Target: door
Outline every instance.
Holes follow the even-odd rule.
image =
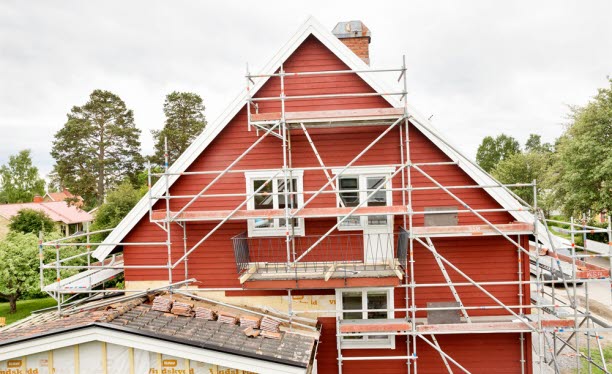
[[[361,217],[363,229],[364,243],[364,259],[367,264],[388,264],[393,262],[393,215],[372,215]],[[361,177],[360,180],[362,199],[364,200],[379,187],[383,184],[383,187],[372,195],[366,202],[365,206],[392,206],[391,181],[385,181],[387,175],[367,175]]]

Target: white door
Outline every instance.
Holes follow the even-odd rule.
[[[392,263],[393,259],[393,215],[375,215],[361,217],[363,229],[364,241],[364,259],[367,264],[385,264]],[[385,181],[386,175],[365,175],[360,177],[360,186],[363,191],[361,198],[363,202],[371,193],[383,184],[386,183],[382,188],[372,195],[364,205],[367,206],[388,206],[392,205],[391,181]]]

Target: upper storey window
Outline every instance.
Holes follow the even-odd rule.
[[[338,178],[337,187],[338,191],[337,196],[337,206],[351,208],[356,207],[363,201],[362,207],[385,206],[392,206],[392,198],[391,181],[385,179],[392,174],[395,169],[391,167],[371,168],[354,167],[344,171]],[[339,230],[358,230],[379,228],[384,230],[389,228],[392,223],[392,216],[386,215],[360,216],[352,216],[343,221],[339,227]],[[343,170],[334,168],[333,173],[338,174]],[[340,216],[338,220],[343,219]],[[368,198],[371,193],[373,195]]]
[[[276,173],[271,171],[259,172],[245,172],[247,196],[259,191],[247,202],[247,209],[252,210],[262,210],[262,217],[248,220],[248,232],[249,236],[284,236],[286,232],[286,220],[283,218],[272,218],[269,214],[265,214],[265,210],[278,209],[295,209],[300,207],[304,204],[303,197],[303,171],[297,171],[293,170],[291,177],[286,178],[282,175],[277,176],[273,179],[269,180]],[[293,218],[289,223],[289,229],[292,230],[294,235],[304,235],[304,218]],[[287,200],[285,195],[286,191],[289,193]]]

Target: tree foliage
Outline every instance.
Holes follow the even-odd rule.
[[[571,123],[558,142],[555,168],[555,195],[562,205],[565,214],[569,215],[588,212],[590,210],[597,212],[605,211],[612,212],[612,79],[609,79],[609,86],[598,90],[597,94],[585,107],[571,107]]]
[[[541,136],[536,134],[530,134],[528,139],[525,145],[525,152],[552,152],[553,149],[551,143],[547,143],[541,144]]]
[[[41,231],[48,233],[53,231],[55,228],[55,224],[48,215],[44,212],[31,209],[22,209],[16,215],[11,218],[9,226],[10,230],[14,232],[38,234]]]
[[[8,163],[0,168],[0,178],[1,182],[0,189],[0,203],[17,203],[32,202],[34,195],[44,195],[45,181],[39,177],[38,170],[32,163],[31,154],[31,150],[22,150],[16,155],[10,156]]]
[[[515,154],[520,152],[520,145],[518,141],[512,137],[502,134],[494,138],[490,136],[485,137],[478,148],[476,158],[477,163],[487,172],[491,172],[499,162],[506,159]]]
[[[93,200],[98,204],[102,202],[107,189],[123,181],[125,177],[132,178],[141,167],[142,159],[140,153],[140,130],[135,127],[133,113],[118,96],[108,91],[94,90],[90,96],[89,101],[82,106],[73,107],[63,128],[56,133],[51,154],[56,160],[55,170],[63,187],[69,188],[71,192],[82,196],[90,206]]]
[[[206,125],[206,120],[204,114],[205,107],[200,96],[194,93],[186,92],[177,92],[176,91],[167,95],[164,104],[164,113],[166,117],[165,123],[163,129],[158,131],[154,130],[152,132],[155,142],[155,153],[151,160],[158,165],[164,165],[164,152],[165,138],[167,138],[168,148],[169,164],[173,163],[182,154],[195,138],[202,132]]]
[[[130,181],[125,181],[116,188],[108,193],[105,203],[98,208],[95,219],[92,226],[92,231],[107,229],[116,227],[119,223],[130,211],[138,202],[146,190],[145,188],[135,189]],[[94,241],[101,241],[106,235],[103,234],[91,239]]]
[[[496,179],[505,184],[530,183],[535,180],[537,189],[538,206],[546,211],[550,209],[551,203],[547,177],[551,163],[551,154],[547,152],[532,151],[523,153],[516,153],[504,160],[500,161],[491,173]],[[534,202],[533,187],[517,187],[513,189],[515,193],[531,206]]]
[[[39,287],[39,260],[38,255],[37,236],[31,233],[24,234],[22,233],[11,232],[4,240],[0,241],[0,276],[0,297],[7,299],[10,305],[10,313],[16,312],[16,301],[25,294],[37,291]]]

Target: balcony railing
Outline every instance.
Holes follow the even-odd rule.
[[[404,272],[406,261],[407,243],[405,230],[399,234],[377,233],[357,233],[329,235],[297,262],[293,262],[309,249],[321,236],[314,235],[293,237],[289,244],[289,257],[285,237],[250,237],[244,232],[232,238],[238,273],[243,281],[244,274],[249,280],[274,279],[301,279],[367,277],[375,277],[398,276]]]

